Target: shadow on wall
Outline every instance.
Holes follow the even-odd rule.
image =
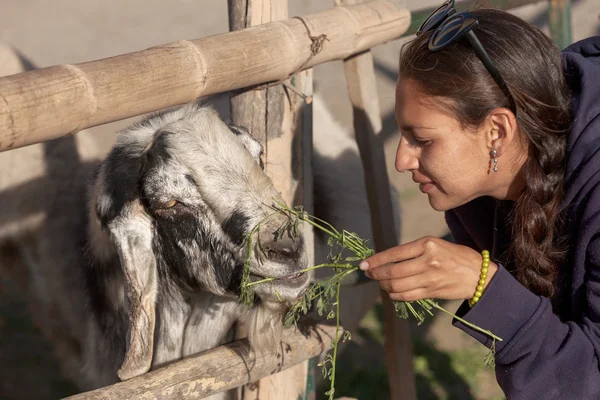
[[[19,264],[14,262],[1,271],[0,295],[0,397],[4,399],[54,399],[77,393],[78,389],[61,375],[60,368],[53,354],[52,347],[32,321],[43,317],[37,316],[35,310],[30,310],[25,298],[32,277],[26,276],[26,268],[19,268]],[[48,204],[45,189],[52,185],[54,190],[62,191],[62,186],[66,186],[65,192],[68,193],[69,181],[61,178],[65,165],[60,165],[62,160],[79,160],[75,137],[70,137],[58,140],[46,142],[41,145],[41,158],[34,154],[33,148],[24,148],[14,155],[22,154],[24,159],[15,161],[23,168],[44,169],[44,174],[26,182],[21,182],[18,176],[24,171],[13,165],[16,175],[11,175],[4,169],[1,186],[4,190],[0,191],[0,204],[15,210],[14,218],[3,219],[0,223],[0,230],[13,226],[20,231],[26,231],[22,221],[30,220],[42,211],[61,212],[62,205],[58,202]],[[0,76],[4,76],[35,69],[30,60],[18,51],[0,43]],[[10,244],[3,241],[0,251],[0,257],[5,261],[19,259]],[[18,184],[12,185],[8,181],[16,177]],[[62,249],[56,249],[58,255]]]

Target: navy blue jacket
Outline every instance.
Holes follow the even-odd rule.
[[[561,265],[557,282],[557,293],[550,299],[537,296],[519,283],[511,273],[516,267],[513,261],[502,264],[480,300],[471,310],[464,302],[456,313],[468,321],[491,331],[504,340],[496,343],[496,377],[508,399],[544,400],[600,399],[600,97],[600,35],[575,43],[562,52],[564,69],[572,94],[573,121],[568,140],[565,192],[561,205],[566,221],[569,249],[567,260]],[[478,250],[491,249],[492,259],[499,260],[510,242],[510,232],[505,222],[512,203],[482,197],[446,213],[446,220],[455,241]],[[489,347],[492,341],[454,319],[453,324]]]

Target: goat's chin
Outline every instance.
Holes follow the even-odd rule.
[[[276,350],[281,338],[283,328],[283,324],[282,320],[284,315],[288,310],[288,306],[285,302],[273,301],[262,301],[253,308],[248,317],[248,339],[252,348],[256,352],[265,353]]]
[[[279,279],[275,281],[259,284],[255,286],[255,292],[263,302],[283,302],[292,303],[302,296],[312,281],[312,271],[310,272],[301,274],[297,277],[289,279]]]
[[[283,329],[283,318],[289,309],[291,304],[301,296],[310,284],[312,275],[311,273],[306,273],[298,278],[256,285],[256,293],[261,301],[253,307],[247,316],[245,322],[247,329],[247,336],[253,350],[258,353],[265,353],[271,351],[275,351],[280,344],[281,336]]]

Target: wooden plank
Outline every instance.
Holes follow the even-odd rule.
[[[382,127],[381,116],[377,94],[373,60],[371,52],[366,52],[344,60],[344,67],[349,96],[353,111],[355,134],[365,173],[365,181],[370,209],[375,251],[381,251],[400,244],[394,224],[389,222],[393,213],[389,183],[385,162],[384,145],[379,134]],[[416,399],[416,390],[414,378],[412,350],[408,322],[396,316],[393,303],[385,291],[380,292],[384,308],[385,349],[387,370],[392,400],[409,400]]]
[[[69,400],[118,400],[141,399],[149,400],[160,399],[200,399],[216,393],[225,391],[270,375],[275,371],[282,371],[294,366],[329,349],[331,341],[335,334],[335,327],[318,325],[306,334],[294,329],[286,329],[283,334],[280,348],[273,351],[255,356],[246,340],[241,340],[210,350],[114,385],[68,397]]]
[[[302,205],[309,211],[312,207],[312,173],[310,169],[312,148],[306,149],[307,145],[312,143],[312,125],[306,123],[310,115],[310,106],[296,92],[312,96],[312,70],[308,69],[294,76],[292,80],[284,80],[285,87],[280,84],[261,89],[251,89],[231,95],[231,118],[233,123],[245,128],[263,144],[265,171],[287,204]],[[243,388],[242,395],[243,400],[297,399],[304,398],[308,373],[308,360],[284,371],[266,377]],[[229,0],[230,22],[230,30],[244,29],[273,21],[284,20],[288,17],[287,0]],[[313,263],[314,248],[312,230],[306,223],[303,230],[309,255],[309,263]],[[242,326],[238,334],[243,336],[245,332]]]
[[[300,69],[339,59],[400,37],[408,29],[410,13],[392,0],[381,0],[364,5],[332,9],[301,17],[314,34],[326,34],[328,39],[322,50],[311,58],[311,42],[304,22],[296,18],[273,22],[236,31],[194,40],[183,40],[154,47],[141,51],[74,65],[60,65],[0,78],[0,151],[18,147],[75,133],[86,128],[139,115],[191,101],[201,96],[228,91],[286,78]]]

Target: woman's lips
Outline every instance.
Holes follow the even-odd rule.
[[[433,182],[427,182],[423,183],[420,183],[419,186],[420,191],[424,193],[427,193],[434,189],[435,185],[435,183]]]

